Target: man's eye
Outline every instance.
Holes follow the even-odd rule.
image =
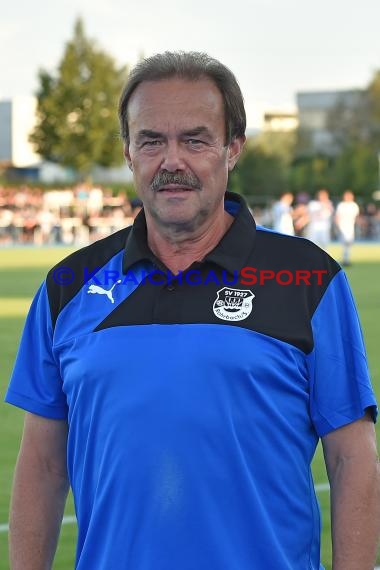
[[[144,147],[152,147],[159,146],[161,143],[161,141],[157,140],[149,140],[151,141],[146,141],[141,145]]]
[[[198,139],[188,139],[187,138],[186,143],[192,146],[200,146],[204,144],[203,141],[202,141]]]

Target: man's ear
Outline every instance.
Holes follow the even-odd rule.
[[[229,171],[232,171],[238,160],[243,149],[244,144],[246,140],[245,136],[240,137],[234,137],[228,146],[228,167]]]
[[[125,142],[124,144],[123,151],[124,156],[128,166],[129,167],[132,172],[133,170],[133,168],[130,154],[129,149],[129,142]]]

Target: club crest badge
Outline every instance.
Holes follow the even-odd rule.
[[[240,321],[245,319],[252,313],[252,302],[255,296],[250,290],[242,290],[225,287],[217,291],[217,297],[213,305],[213,313],[219,318],[226,321]]]

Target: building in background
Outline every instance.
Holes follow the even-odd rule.
[[[334,155],[338,151],[332,135],[328,129],[329,116],[338,105],[351,109],[356,107],[363,92],[360,88],[351,90],[340,90],[309,92],[300,92],[296,94],[297,110],[267,111],[263,117],[263,126],[261,134],[266,134],[272,139],[272,135],[284,133],[295,133],[298,127],[299,146],[302,150],[302,154],[315,154]],[[29,136],[35,125],[37,101],[35,97],[29,96],[20,96],[7,100],[0,101],[0,168],[5,169],[21,177],[33,178],[45,183],[64,182],[71,183],[75,177],[75,173],[56,164],[43,162],[38,154],[34,152],[33,147],[29,140]],[[131,171],[125,166],[110,169],[94,168],[93,178],[102,183],[115,182],[131,182]],[[247,129],[247,138],[256,139],[260,134],[260,129]]]
[[[37,101],[35,97],[29,96],[18,96],[11,99],[0,101],[0,165],[6,167],[31,170],[36,169],[41,161],[39,155],[34,152],[32,144],[29,141],[29,136],[35,126]]]
[[[334,110],[340,106],[350,109],[355,109],[358,105],[364,91],[357,89],[350,90],[329,91],[313,92],[299,92],[296,96],[298,112],[300,137],[302,137],[302,147],[306,154],[318,154],[333,155],[337,153],[339,149],[337,148],[332,135],[328,129],[329,117]]]
[[[18,96],[11,99],[0,101],[0,169],[7,172],[7,178],[33,180],[47,184],[60,183],[74,184],[76,178],[75,173],[70,169],[57,164],[45,161],[33,150],[33,146],[29,141],[29,137],[36,124],[37,99],[32,96]],[[100,183],[127,182],[132,181],[132,175],[126,164],[119,167],[108,168],[94,167],[92,174],[93,179]],[[122,148],[120,144],[120,153],[122,153]]]
[[[266,132],[285,132],[294,131],[298,126],[298,115],[297,111],[272,111],[264,113],[263,124],[263,130]]]

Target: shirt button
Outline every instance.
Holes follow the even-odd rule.
[[[175,288],[174,284],[171,283],[167,285],[166,289],[171,292],[175,290]]]

